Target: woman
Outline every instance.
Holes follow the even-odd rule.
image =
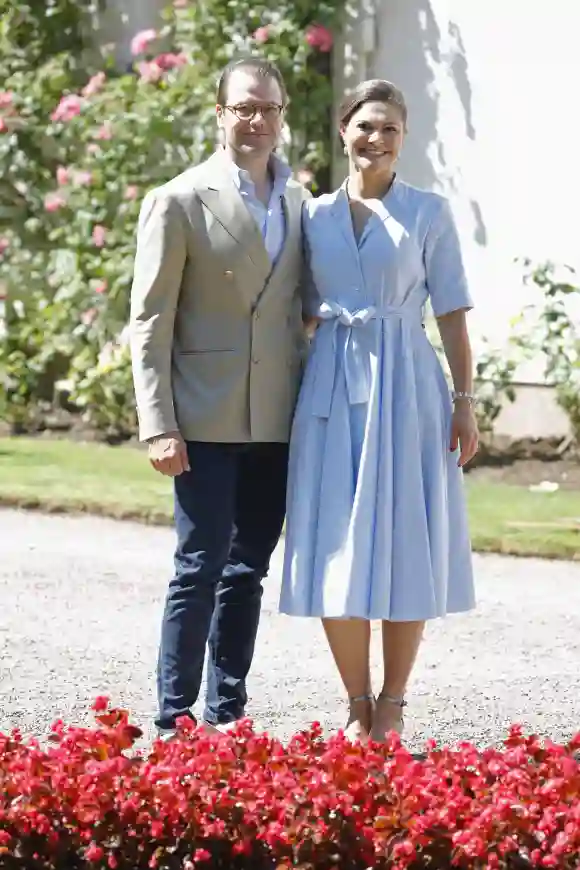
[[[338,191],[307,203],[303,222],[312,276],[321,299],[319,321],[296,412],[291,447],[285,563],[280,609],[287,614],[322,618],[326,635],[350,703],[346,734],[352,738],[382,740],[391,729],[402,734],[406,689],[427,620],[475,607],[470,547],[461,468],[477,451],[478,433],[473,408],[471,352],[465,314],[471,307],[456,230],[447,201],[439,195],[411,187],[398,179],[393,168],[403,145],[407,115],[403,94],[389,82],[374,80],[360,84],[342,106],[340,132],[349,162],[349,176]],[[370,620],[382,620],[384,684],[375,700],[370,686]],[[450,394],[441,366],[423,328],[423,309],[429,298],[436,317],[455,390]]]

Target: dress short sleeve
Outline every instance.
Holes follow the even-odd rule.
[[[473,308],[473,302],[467,285],[467,281],[458,233],[448,200],[442,198],[438,209],[427,232],[424,256],[427,288],[430,296],[433,312],[436,318],[457,310]]]

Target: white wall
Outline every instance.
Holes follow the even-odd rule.
[[[513,264],[515,257],[548,258],[580,267],[580,125],[578,121],[578,87],[580,83],[580,53],[577,49],[580,30],[580,3],[558,0],[538,5],[520,0],[376,0],[376,50],[354,69],[354,74],[389,78],[404,90],[409,106],[409,134],[400,164],[401,176],[412,183],[450,195],[461,230],[477,311],[471,320],[476,330],[500,342],[508,332],[510,319],[530,293],[522,288],[521,268]],[[359,34],[352,42],[359,53],[365,39]],[[538,365],[528,375],[539,375]]]

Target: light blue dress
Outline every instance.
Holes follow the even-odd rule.
[[[290,615],[335,618],[357,617],[393,621],[423,620],[472,609],[475,603],[470,544],[461,470],[457,467],[458,453],[450,453],[451,396],[442,368],[423,327],[424,308],[429,297],[435,316],[471,307],[457,233],[447,199],[396,180],[384,200],[366,201],[373,210],[357,246],[345,187],[306,203],[303,224],[311,271],[321,302],[321,323],[314,338],[298,402],[291,438],[285,555],[280,611]]]

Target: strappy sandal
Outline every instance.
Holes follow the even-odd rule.
[[[385,742],[386,735],[391,731],[395,731],[400,737],[404,729],[404,722],[403,709],[407,706],[407,702],[404,697],[394,697],[382,691],[376,699],[375,716],[378,708],[381,702],[399,708],[399,714],[396,720],[391,724],[389,728],[379,731],[374,720],[370,733],[370,739],[376,742]]]
[[[375,699],[373,693],[369,693],[349,698],[349,721],[344,730],[346,738],[353,742],[357,741],[364,742],[368,741],[370,734],[370,727],[368,730],[359,719],[353,716],[353,709],[356,704],[360,704],[364,702],[370,703],[371,707],[371,723]]]

